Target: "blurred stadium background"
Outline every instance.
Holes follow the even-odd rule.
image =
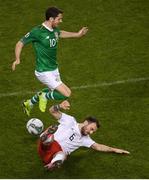
[[[1,60],[0,71],[0,82],[1,82],[0,95],[0,178],[39,178],[44,179],[57,178],[94,178],[98,179],[107,178],[125,178],[142,179],[149,178],[148,168],[149,166],[149,153],[148,149],[149,145],[148,136],[149,123],[148,119],[149,109],[149,30],[149,0],[61,0],[17,0],[13,1],[7,0],[0,0],[0,56]],[[101,119],[102,127],[93,137],[97,142],[116,147],[122,148],[131,152],[131,156],[127,156],[97,152],[89,149],[82,148],[71,155],[61,168],[51,172],[45,171],[37,153],[36,137],[32,137],[27,131],[25,127],[29,118],[22,112],[21,102],[26,99],[32,96],[32,94],[43,87],[34,76],[34,53],[31,45],[25,47],[22,54],[21,63],[17,68],[15,72],[11,72],[11,65],[14,59],[14,51],[15,43],[33,27],[43,22],[45,9],[50,6],[56,6],[64,10],[64,18],[60,28],[69,31],[77,31],[83,26],[88,26],[89,30],[87,36],[81,39],[74,39],[60,40],[58,54],[61,76],[63,81],[72,88],[71,109],[68,113],[73,115],[80,121],[87,115],[93,115]],[[42,120],[46,127],[56,122],[49,114],[47,109],[46,113],[41,113],[36,105],[32,113],[31,117],[36,117]],[[55,103],[50,101],[48,107]]]

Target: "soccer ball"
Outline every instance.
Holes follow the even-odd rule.
[[[44,128],[44,126],[41,120],[40,120],[36,118],[33,118],[31,119],[27,122],[26,127],[29,133],[35,135],[40,135],[42,132]]]

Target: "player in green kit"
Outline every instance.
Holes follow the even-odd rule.
[[[42,90],[31,98],[23,102],[24,109],[28,116],[29,115],[34,104],[38,103],[39,101],[39,109],[43,112],[45,112],[46,108],[47,100],[50,99],[60,100],[64,100],[70,97],[71,93],[71,91],[69,87],[64,84],[61,80],[58,68],[57,57],[57,47],[59,38],[79,38],[83,36],[87,33],[88,29],[87,27],[83,27],[82,29],[77,32],[69,32],[62,30],[59,29],[58,26],[62,21],[63,15],[63,11],[55,7],[51,7],[46,10],[45,14],[46,18],[45,22],[41,23],[43,24],[36,27],[35,27],[20,40],[17,42],[15,50],[15,56],[16,58],[12,65],[12,68],[13,72],[16,68],[16,65],[20,64],[20,57],[22,49],[26,44],[32,43],[33,46],[35,51],[36,59],[35,76],[36,74],[37,79],[48,87]]]

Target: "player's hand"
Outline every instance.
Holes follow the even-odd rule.
[[[20,64],[20,60],[15,60],[12,65],[12,70],[14,71],[16,69],[16,65]]]
[[[65,110],[69,110],[70,108],[70,103],[66,100],[64,101],[60,104],[60,108],[64,109]]]
[[[122,154],[130,154],[130,152],[125,150],[120,149],[116,149],[115,147],[114,151],[115,153]]]
[[[78,36],[80,37],[84,36],[88,31],[88,28],[87,27],[83,27],[80,31],[79,29]]]

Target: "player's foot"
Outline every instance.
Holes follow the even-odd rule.
[[[22,104],[25,115],[26,113],[29,117],[30,115],[30,114],[32,107],[30,104],[30,100],[25,100]]]
[[[62,160],[58,160],[53,163],[50,163],[45,166],[48,170],[52,170],[56,168],[60,168],[63,163],[63,161]]]
[[[63,162],[62,160],[57,160],[59,161],[55,161],[53,164],[53,167],[56,168],[60,168],[62,166]]]
[[[42,92],[40,92],[39,95],[39,110],[40,108],[41,112],[45,112],[47,103],[47,100],[45,96],[46,93]]]

